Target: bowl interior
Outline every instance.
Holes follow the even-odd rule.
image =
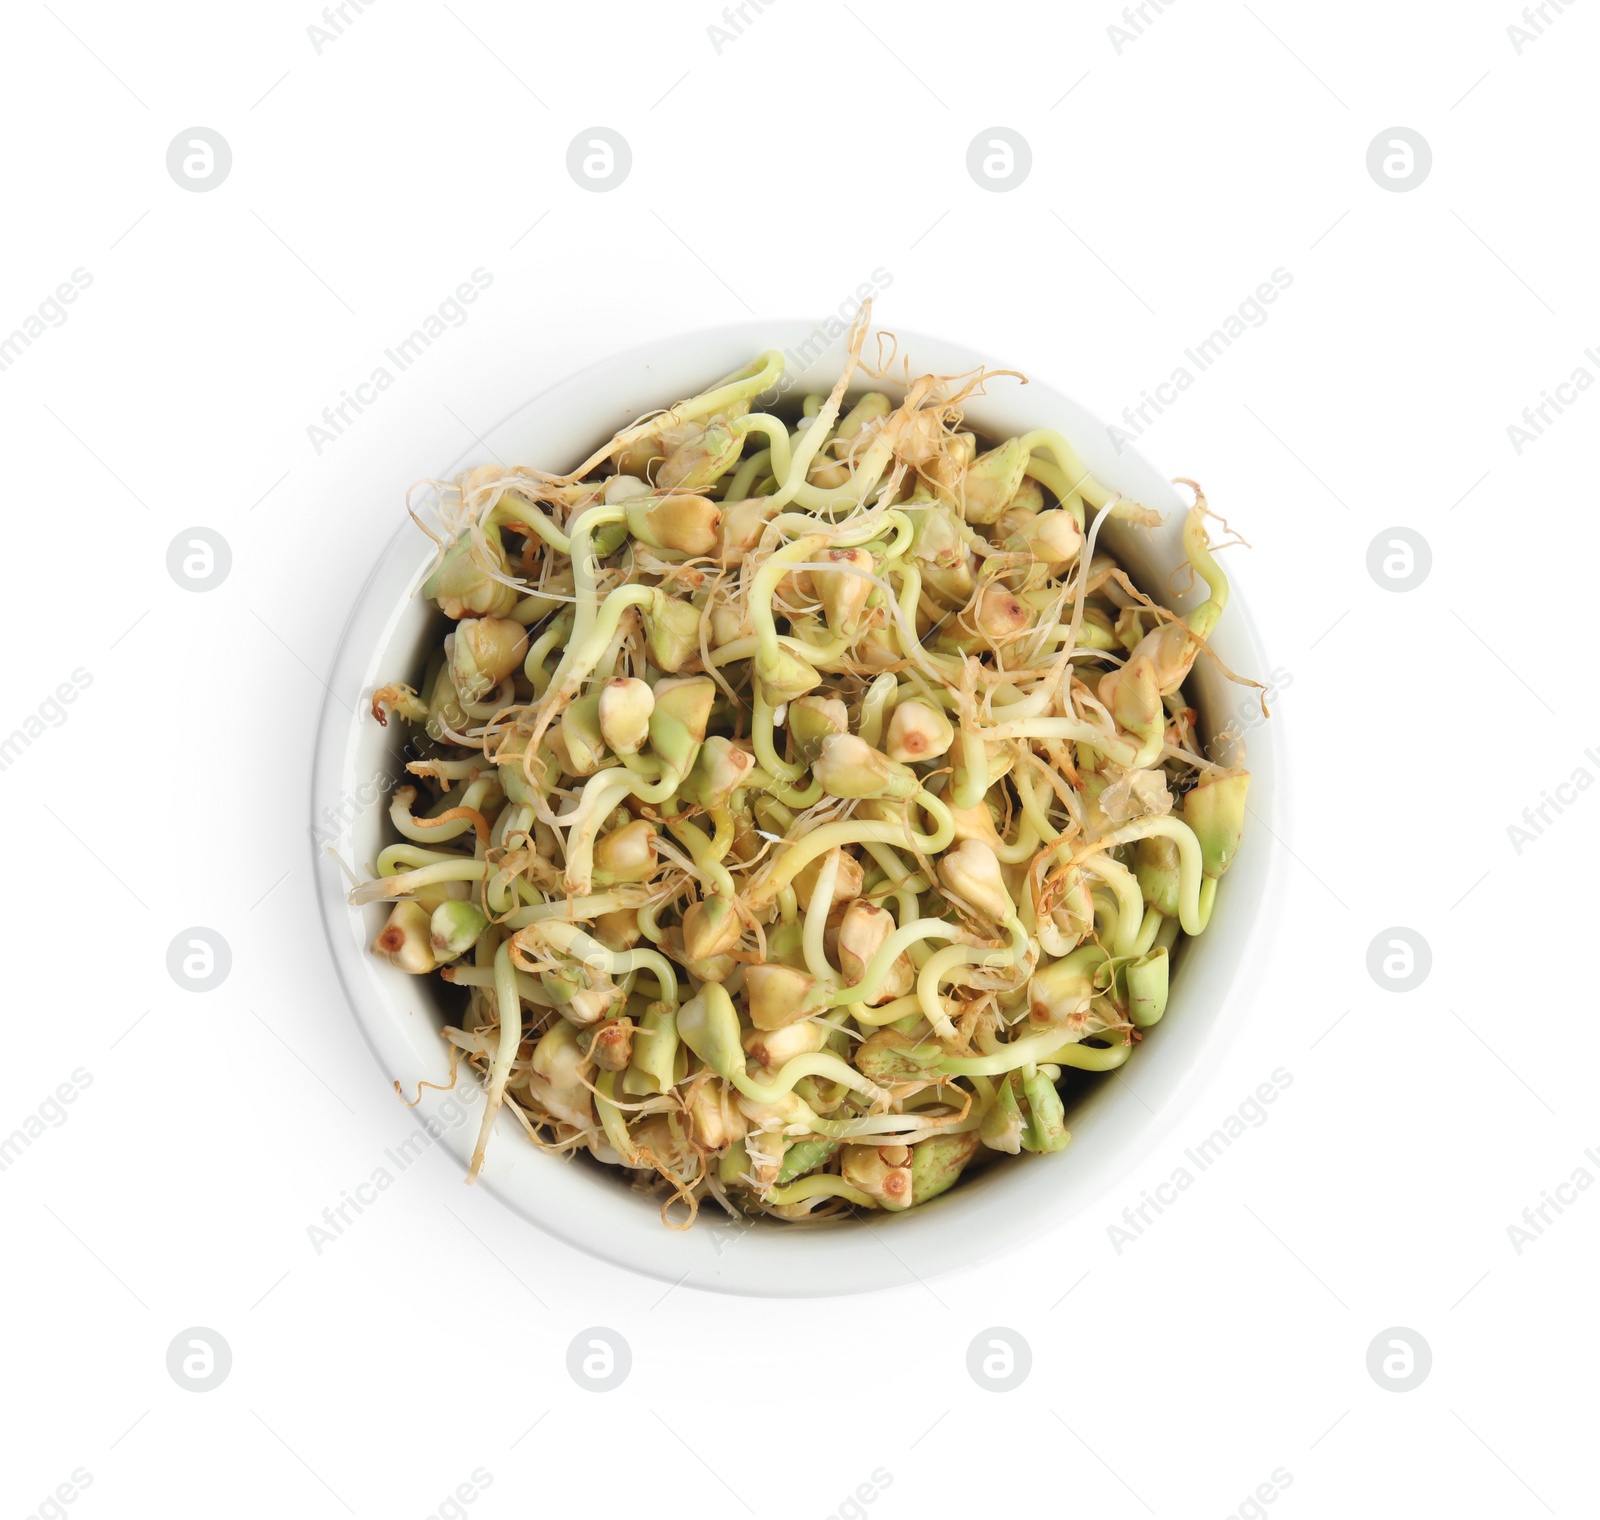
[[[971,1264],[1063,1222],[1124,1175],[1169,1130],[1242,1015],[1242,1000],[1230,994],[1274,897],[1270,879],[1276,861],[1265,835],[1276,814],[1273,736],[1249,694],[1202,657],[1187,687],[1208,738],[1227,726],[1250,730],[1251,823],[1204,935],[1181,944],[1167,1013],[1115,1077],[1082,1081],[1068,1107],[1073,1142],[1059,1155],[1007,1158],[909,1214],[794,1226],[728,1220],[710,1203],[688,1232],[664,1228],[656,1201],[633,1191],[612,1168],[542,1154],[511,1115],[501,1114],[479,1182],[544,1231],[613,1262],[670,1281],[741,1293],[804,1295],[863,1291]],[[333,958],[348,997],[382,1070],[413,1096],[420,1082],[448,1082],[451,1053],[440,1032],[460,996],[434,977],[409,977],[366,952],[387,910],[347,906],[347,883],[329,849],[365,875],[390,837],[385,803],[410,758],[400,726],[380,727],[367,713],[373,687],[418,675],[439,635],[438,614],[415,594],[431,562],[431,544],[405,518],[356,602],[337,657],[317,741],[312,830],[320,901]],[[521,404],[484,437],[496,459],[567,470],[636,416],[694,393],[770,346],[787,353],[786,394],[831,387],[845,359],[841,335],[801,322],[749,323],[657,342],[600,363]],[[1098,479],[1165,515],[1158,529],[1107,522],[1100,540],[1146,592],[1183,611],[1204,593],[1191,588],[1180,540],[1185,500],[1133,450],[1117,451],[1092,415],[1041,383],[1000,378],[964,406],[968,425],[993,438],[1051,426],[1067,435]],[[471,1153],[484,1099],[464,1067],[452,1092],[425,1089],[414,1113],[465,1167]],[[1266,662],[1236,587],[1212,646],[1229,669],[1260,677]],[[901,332],[898,346],[918,373],[965,374],[988,360],[942,341]],[[438,470],[444,478],[483,460],[476,449]],[[871,383],[897,397],[904,389],[890,375]]]

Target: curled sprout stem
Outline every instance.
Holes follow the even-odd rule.
[[[468,1180],[475,1178],[482,1167],[489,1139],[502,1104],[522,1033],[521,1006],[516,975],[510,959],[510,943],[506,940],[496,950],[493,971],[495,1000],[499,1029],[486,1087],[487,1103],[470,1163]]]

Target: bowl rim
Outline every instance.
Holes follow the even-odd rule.
[[[1277,715],[1251,739],[1252,819],[1262,837],[1257,851],[1243,850],[1219,897],[1208,937],[1249,880],[1252,900],[1226,915],[1235,949],[1222,971],[1209,977],[1209,1002],[1183,1024],[1187,1057],[1168,1078],[1168,1094],[1089,1174],[1055,1178],[1070,1201],[1050,1206],[1044,1166],[1084,1152],[1077,1138],[1060,1157],[1024,1157],[905,1215],[886,1216],[903,1251],[888,1244],[884,1220],[859,1219],[846,1226],[735,1226],[705,1210],[691,1232],[665,1230],[651,1205],[585,1168],[581,1185],[535,1148],[503,1113],[478,1183],[539,1230],[603,1261],[675,1285],[748,1296],[807,1297],[887,1289],[973,1266],[1020,1247],[1080,1216],[1169,1137],[1243,1028],[1249,999],[1239,991],[1246,967],[1271,931],[1281,906],[1279,844],[1287,803],[1281,755],[1282,719]],[[328,825],[363,788],[350,767],[371,734],[363,703],[371,669],[414,607],[429,549],[408,518],[398,524],[364,578],[339,635],[313,742],[310,837],[319,919],[344,999],[381,1071],[410,1090],[425,1073],[404,1059],[409,1014],[382,985],[357,911],[345,903],[346,881],[327,857]],[[508,410],[433,478],[447,479],[469,466],[502,430],[624,373],[645,390],[656,384],[653,373],[694,352],[701,385],[724,372],[710,356],[726,350],[753,355],[788,335],[798,347],[825,330],[825,320],[751,319],[665,335],[602,357],[551,382]],[[1029,378],[1020,399],[986,396],[963,407],[967,414],[1032,410],[1052,415],[1102,480],[1139,475],[1162,482],[1167,506],[1181,502],[1135,447],[1120,447],[1107,467],[1108,431],[1099,418],[1048,382]],[[429,1092],[412,1115],[466,1170],[482,1091],[470,1080],[460,1092],[470,1123]],[[1225,643],[1241,650],[1246,669],[1264,675],[1269,663],[1232,564]],[[994,363],[963,343],[874,324],[873,332],[892,332],[906,355],[935,355],[944,373]],[[1004,1189],[1030,1205],[1007,1213],[969,1203],[1001,1171],[1013,1174]],[[1098,1084],[1076,1114],[1144,1102],[1123,1082]],[[810,370],[842,345],[836,337],[809,360]],[[649,406],[667,405],[677,398],[658,391]],[[597,416],[606,409],[596,399],[585,403]],[[628,1196],[632,1215],[614,1206]],[[1187,942],[1186,960],[1204,940]],[[539,1174],[530,1188],[528,1158]]]

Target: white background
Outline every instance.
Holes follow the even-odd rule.
[[[4,771],[10,983],[0,1137],[82,1070],[93,1080],[0,1175],[5,1321],[0,1516],[681,1514],[826,1517],[871,1482],[873,1517],[1066,1506],[1099,1517],[1592,1514],[1595,1195],[1585,1190],[1519,1254],[1507,1227],[1580,1168],[1599,1178],[1591,866],[1600,804],[1585,791],[1518,853],[1506,829],[1593,758],[1594,394],[1517,452],[1506,428],[1581,365],[1595,374],[1593,8],[1568,6],[1517,51],[1511,0],[1404,6],[1182,0],[1115,43],[1113,5],[775,3],[718,48],[712,4],[524,8],[485,0],[378,0],[317,51],[312,5],[18,3],[7,8],[0,334],[22,324],[78,268],[93,282],[0,376],[8,500],[0,733],[24,725],[78,669],[93,681]],[[878,320],[937,332],[1053,382],[1113,419],[1281,267],[1291,288],[1139,441],[1163,470],[1197,477],[1254,547],[1230,559],[1280,679],[1291,798],[1285,869],[1281,935],[1239,981],[1249,1025],[1169,1149],[1024,1255],[874,1297],[793,1304],[670,1292],[541,1238],[431,1152],[320,1255],[306,1229],[412,1130],[339,997],[312,900],[306,801],[311,737],[338,631],[412,480],[442,466],[513,405],[583,363],[646,338],[750,315],[824,315],[882,265]],[[1278,1066],[1294,1078],[1269,1115],[1120,1255],[1107,1229]],[[306,429],[477,268],[493,282],[455,328],[320,455]],[[968,1342],[997,1324],[1027,1339],[1033,1372],[1015,1393],[981,1391],[965,1371]],[[626,136],[634,167],[618,190],[586,192],[566,172],[567,144],[595,124]],[[220,932],[234,959],[223,986],[195,995],[168,976],[167,945],[192,924]],[[191,194],[167,174],[168,143],[195,124],[223,134],[234,160],[220,188]],[[213,1393],[181,1389],[165,1370],[172,1337],[199,1325],[230,1344],[232,1373]],[[1396,995],[1368,975],[1368,943],[1391,925],[1422,935],[1434,960],[1421,988]],[[607,1395],[574,1385],[565,1348],[591,1325],[628,1341],[633,1373]],[[968,143],[1001,124],[1031,144],[1029,178],[1001,195],[968,176]],[[168,543],[198,524],[228,541],[231,575],[201,595],[168,575]],[[1368,144],[1398,124],[1432,145],[1427,181],[1395,194],[1368,174]],[[1399,524],[1432,547],[1427,581],[1401,595],[1368,574],[1368,544]],[[1397,1325],[1432,1347],[1431,1376],[1404,1394],[1368,1375],[1368,1344]],[[82,1468],[72,1503],[39,1506]],[[473,1503],[440,1508],[480,1468]]]

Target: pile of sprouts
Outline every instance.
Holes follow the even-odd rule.
[[[1183,687],[1228,601],[1198,485],[1182,531],[1187,563],[1209,594],[1184,616],[1146,595],[1096,541],[1108,519],[1148,528],[1158,516],[1101,486],[1054,430],[988,442],[963,429],[962,404],[994,374],[903,376],[898,404],[880,389],[895,356],[863,364],[864,313],[836,386],[779,415],[759,403],[783,392],[783,355],[770,351],[700,394],[625,428],[570,474],[489,465],[427,487],[439,555],[424,588],[445,628],[419,683],[375,691],[372,716],[411,725],[409,780],[388,799],[396,839],[350,900],[390,908],[372,949],[406,973],[439,975],[460,993],[446,1037],[488,1095],[469,1181],[504,1108],[541,1149],[586,1154],[659,1195],[664,1221],[685,1228],[707,1198],[732,1214],[794,1221],[919,1206],[999,1157],[1066,1147],[1065,1072],[1114,1072],[1165,1013],[1174,948],[1203,931],[1242,834],[1248,778],[1236,755],[1209,758]]]

